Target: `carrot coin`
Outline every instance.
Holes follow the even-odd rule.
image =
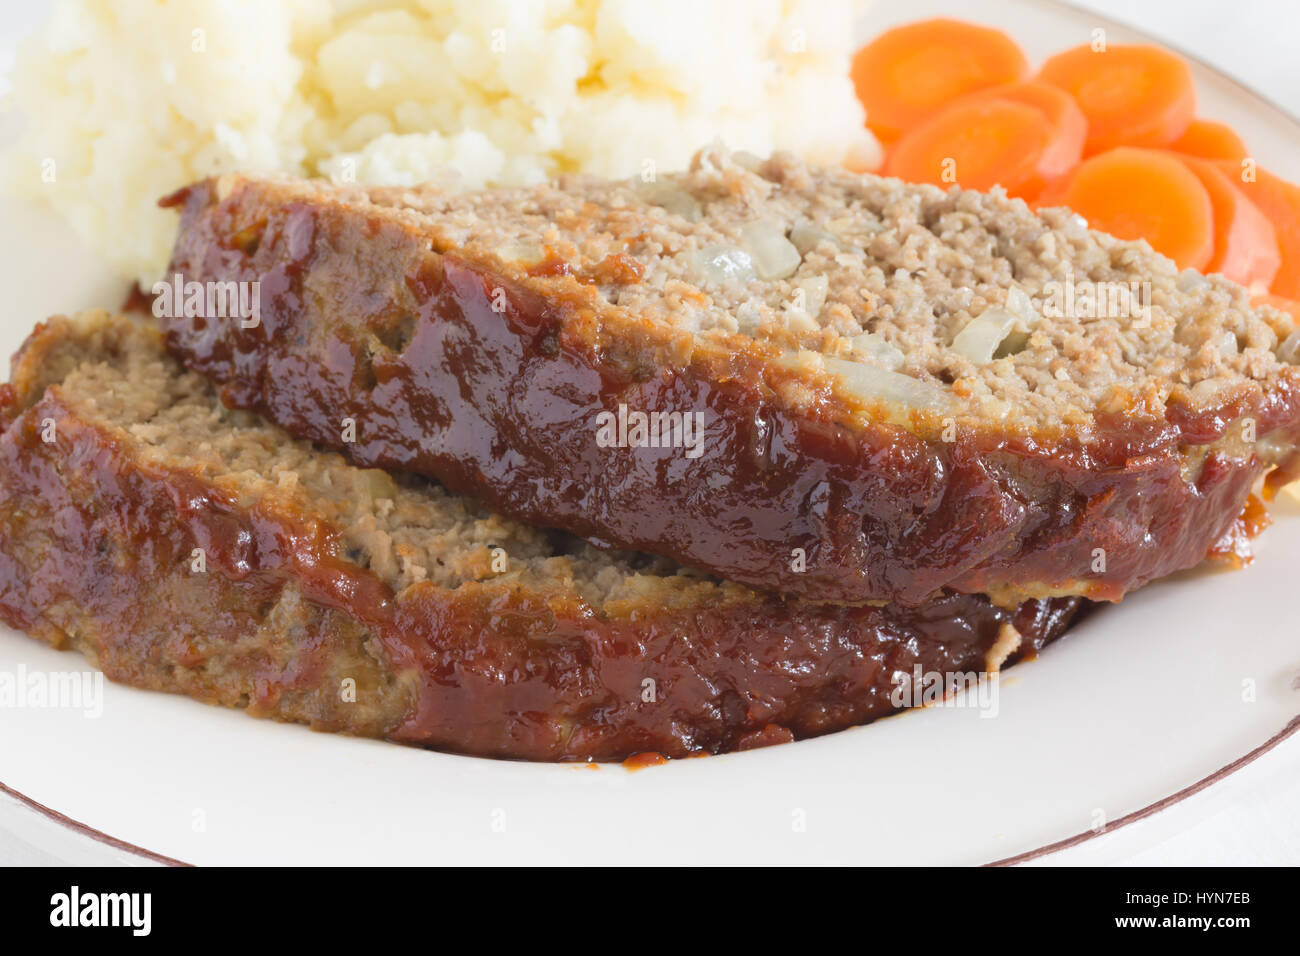
[[[887,144],[949,106],[961,95],[992,86],[1023,80],[1029,73],[1028,61],[1014,40],[999,30],[950,19],[941,18],[916,22],[888,30],[859,50],[852,60],[851,73],[857,93],[867,112],[868,124]]]
[[[965,100],[980,98],[999,99],[1022,103],[1038,109],[1048,121],[1051,129],[1050,139],[1037,158],[1035,175],[1022,186],[1017,188],[1008,187],[1008,193],[1033,202],[1050,183],[1058,181],[1072,171],[1081,161],[1087,130],[1086,119],[1074,99],[1058,88],[1038,81],[1027,81],[992,88],[969,95]]]
[[[1214,253],[1214,216],[1209,193],[1198,177],[1177,157],[1165,151],[1120,147],[1085,160],[1071,176],[1060,193],[1060,200],[1086,219],[1090,227],[1124,239],[1145,239],[1157,251],[1174,260],[1180,268],[1204,269]]]
[[[1038,78],[1059,87],[1074,96],[1088,120],[1088,137],[1084,154],[1091,155],[1122,145],[1149,147],[1168,146],[1184,134],[1194,117],[1196,101],[1194,81],[1189,65],[1176,55],[1158,47],[1146,45],[1111,45],[1099,52],[1086,45],[1068,50],[1047,59]]]
[[[1219,122],[1202,119],[1194,119],[1182,136],[1170,144],[1170,149],[1193,156],[1209,159],[1241,160],[1248,156],[1248,152],[1241,138],[1227,125]]]
[[[1211,161],[1186,156],[1180,158],[1206,187],[1213,208],[1215,236],[1214,253],[1205,268],[1206,273],[1219,273],[1231,280],[1250,289],[1261,290],[1269,288],[1280,268],[1281,258],[1275,229],[1269,219],[1237,188],[1229,177]]]
[[[1293,299],[1300,299],[1300,187],[1253,165],[1221,160],[1217,166],[1230,176],[1247,197],[1271,222],[1275,230],[1282,263],[1270,289],[1274,294]]]
[[[1052,128],[1040,111],[1026,105],[1005,100],[991,99],[956,106],[940,114],[903,137],[888,154],[884,173],[912,182],[921,182],[944,186],[958,184],[966,188],[986,191],[996,185],[1003,185],[1010,194],[1018,194],[1028,185],[1042,186],[1037,168],[1039,159],[1050,143]]]

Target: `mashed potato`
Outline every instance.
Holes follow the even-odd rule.
[[[786,148],[812,160],[872,168],[879,158],[847,74],[852,38],[850,0],[262,0],[62,0],[50,21],[20,48],[14,72],[12,102],[25,117],[25,131],[4,159],[3,179],[12,189],[47,200],[122,273],[148,284],[164,271],[175,226],[174,214],[156,209],[158,196],[199,177],[235,169],[394,184],[453,179],[465,186],[528,183],[574,169],[613,177],[681,167],[697,147],[715,140],[759,154]]]

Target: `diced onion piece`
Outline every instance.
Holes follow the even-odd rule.
[[[754,336],[758,330],[761,322],[764,318],[757,303],[751,299],[741,303],[732,313],[737,325],[737,331],[741,334],[748,336]],[[699,331],[697,318],[693,331]]]
[[[837,376],[844,387],[863,401],[895,403],[914,408],[946,409],[951,407],[952,401],[950,395],[940,388],[902,374],[867,364],[826,357],[822,360],[827,370]]]
[[[661,207],[670,213],[692,222],[700,221],[702,213],[701,204],[694,196],[673,182],[665,180],[657,180],[652,182],[641,184],[640,191],[648,202]]]
[[[542,247],[536,243],[520,242],[512,242],[504,245],[498,251],[500,256],[504,261],[521,263],[526,267],[531,267],[539,264],[545,259],[545,253]]]
[[[999,346],[1011,331],[1016,322],[1016,317],[1006,310],[994,307],[986,310],[980,315],[970,320],[955,336],[952,343],[952,349],[962,355],[977,365],[984,365],[991,361]]]
[[[795,283],[797,289],[803,293],[803,302],[802,311],[810,317],[815,317],[819,315],[825,303],[829,287],[828,278],[824,275],[816,275],[803,278]]]
[[[704,282],[722,285],[729,281],[746,282],[752,281],[756,274],[751,256],[745,251],[737,247],[724,245],[714,245],[691,253],[692,266]]]
[[[842,244],[839,238],[833,233],[805,221],[795,224],[790,233],[790,241],[801,255],[805,256],[823,242],[830,243],[838,249],[842,249]]]
[[[797,335],[810,335],[819,331],[820,327],[806,312],[790,310],[786,315],[786,325],[789,331]]]
[[[1012,286],[1008,291],[1005,299],[1004,308],[1024,325],[1026,330],[1032,329],[1038,324],[1042,317],[1040,312],[1035,308],[1031,299],[1026,291],[1018,286]]]
[[[797,351],[786,351],[773,361],[780,365],[791,370],[807,374],[814,374],[824,370],[823,356],[819,353],[809,350],[802,349]]]
[[[361,473],[364,481],[364,487],[371,500],[388,499],[397,499],[396,485],[388,473],[380,469],[367,469]]]
[[[1192,401],[1199,406],[1209,405],[1216,402],[1222,387],[1222,380],[1216,379],[1205,379],[1192,386],[1191,391]]]
[[[881,336],[875,333],[863,333],[851,338],[850,343],[854,351],[869,357],[877,364],[890,371],[895,371],[903,364],[904,356],[900,350]]]
[[[799,251],[786,237],[783,228],[777,223],[770,220],[759,220],[746,224],[741,231],[741,245],[751,258],[758,279],[771,280],[787,278],[797,270],[802,261]]]
[[[1028,346],[1031,336],[1029,332],[1012,330],[1003,340],[994,354],[994,358],[1002,358],[1020,353]]]
[[[1020,286],[1013,286],[1007,291],[1004,309],[1015,317],[1016,322],[995,351],[992,358],[999,358],[1019,353],[1028,345],[1032,331],[1042,319],[1042,314],[1035,308],[1029,295]]]
[[[1290,364],[1300,364],[1300,331],[1294,331],[1288,335],[1276,349],[1276,355],[1280,361]]]
[[[1194,269],[1186,268],[1179,273],[1176,280],[1176,287],[1178,291],[1186,293],[1201,290],[1209,284],[1207,279]]]

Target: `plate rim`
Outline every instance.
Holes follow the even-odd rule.
[[[22,805],[79,836],[91,839],[98,843],[129,854],[142,860],[172,867],[193,867],[193,864],[153,851],[113,836],[47,806],[0,781],[0,793],[9,796]]]
[[[1040,859],[1117,831],[1178,804],[1236,773],[1300,732],[1300,714],[1296,714],[1280,730],[1249,752],[1187,786],[1123,816],[1100,830],[1086,830],[1054,842],[1013,855],[982,864],[983,868],[1005,868]],[[45,805],[0,781],[0,792],[71,832],[146,861],[170,867],[191,868],[196,865],[146,848],[112,836]]]
[[[985,867],[1008,867],[1042,858],[1063,850],[1080,845],[1123,828],[1178,804],[1241,770],[1300,731],[1300,714],[1297,714],[1279,731],[1250,751],[1197,781],[1171,794],[1123,816],[1099,830],[1086,830],[1069,837],[1017,854],[984,864]]]

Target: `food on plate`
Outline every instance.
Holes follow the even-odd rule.
[[[1227,174],[1210,161],[1188,156],[1181,160],[1203,183],[1211,201],[1214,223],[1214,247],[1212,256],[1203,270],[1208,273],[1217,273],[1251,290],[1268,289],[1279,271],[1281,261],[1276,232],[1272,224]]]
[[[1067,205],[1088,219],[1092,227],[1127,239],[1143,239],[1184,267],[1222,274],[1257,293],[1265,289],[1285,297],[1300,297],[1300,189],[1257,168],[1240,137],[1226,122],[1194,117],[1196,98],[1190,66],[1177,54],[1151,46],[1116,46],[1103,43],[1071,49],[1048,59],[1034,80],[984,89],[951,99],[925,115],[913,113],[889,133],[884,172],[912,182],[986,190],[1000,188],[1039,207]],[[909,31],[930,21],[889,30],[859,52],[856,63],[868,61],[867,51],[909,48]],[[882,89],[868,77],[855,78],[864,102]],[[1202,188],[1159,153],[1167,149],[1179,157]],[[1050,138],[1041,122],[1012,103],[1035,107],[1052,126]],[[915,67],[922,57],[900,56],[900,62]]]
[[[955,184],[984,192],[1000,184],[1009,195],[1032,201],[1048,186],[1080,163],[1087,126],[1081,110],[1068,94],[1046,83],[1028,82],[998,87],[970,95],[903,135],[890,149],[883,173],[909,181],[944,186]]]
[[[1300,474],[1300,190],[1258,167],[1229,125],[1199,117],[1189,64],[1154,46],[1081,47],[1050,58],[1037,75],[1007,33],[951,19],[890,29],[850,57],[849,2],[670,3],[429,0],[175,2],[72,0],[20,54],[15,96],[28,128],[6,160],[9,182],[48,201],[139,287],[129,302],[153,307],[152,322],[95,312],[47,320],[28,337],[0,394],[0,621],[84,654],[112,679],[332,730],[477,755],[538,760],[604,760],[729,752],[832,732],[972,686],[1057,639],[1085,608],[1209,559],[1240,567],[1268,519],[1260,499]],[[889,143],[885,177],[861,174],[881,161],[872,129]]]
[[[1015,40],[1000,30],[946,18],[914,22],[884,32],[853,55],[851,71],[858,97],[867,110],[869,125],[885,143],[894,141],[903,133],[938,114],[960,96],[978,90],[1026,79],[1030,66]]]
[[[175,222],[154,204],[157,196],[201,177],[225,171],[326,176],[365,183],[526,184],[572,170],[616,177],[683,167],[696,148],[717,138],[759,154],[785,148],[818,161],[874,168],[880,159],[847,71],[854,41],[850,0],[622,0],[521,3],[516,0],[110,0],[64,0],[46,25],[21,47],[13,75],[13,104],[26,115],[24,136],[6,160],[0,184],[51,204],[110,265],[148,288],[166,265]]]
[[[1182,153],[1206,159],[1231,160],[1239,161],[1248,157],[1250,153],[1241,139],[1233,129],[1225,123],[1198,118],[1192,121],[1182,136],[1172,142],[1169,148]]]
[[[1196,91],[1190,67],[1180,56],[1156,46],[1106,44],[1099,49],[1087,44],[1049,57],[1040,70],[1037,77],[1070,93],[1081,107],[1088,121],[1087,156],[1121,146],[1150,147],[1168,146],[1184,135],[1195,117]]]
[[[1211,196],[1199,177],[1177,156],[1166,151],[1121,146],[1085,160],[1051,196],[1039,202],[1068,207],[1086,220],[1090,227],[1125,240],[1145,239],[1151,247],[1185,269],[1204,270],[1215,253],[1215,217]]]
[[[191,367],[218,380],[232,405],[261,410],[295,434],[343,451],[362,465],[419,471],[514,517],[611,545],[657,553],[738,582],[812,599],[923,603],[945,588],[993,595],[1003,604],[1066,593],[1110,601],[1158,576],[1198,564],[1239,517],[1252,482],[1278,464],[1291,468],[1300,431],[1300,369],[1279,351],[1291,332],[1254,314],[1244,290],[1222,279],[1182,273],[1146,246],[1090,231],[1067,209],[1032,214],[1022,202],[815,167],[781,155],[762,161],[708,149],[683,173],[646,183],[573,178],[534,188],[451,195],[435,189],[341,189],[322,184],[228,176],[198,184],[170,200],[183,210],[172,272],[194,282],[262,282],[259,325],[164,313],[169,347]],[[638,436],[622,425],[631,412],[697,427]],[[1171,153],[1158,154],[1203,195],[1204,187]],[[352,441],[339,438],[344,416],[358,423]]]
[[[1244,194],[1273,224],[1280,252],[1281,264],[1270,290],[1274,294],[1288,298],[1300,298],[1300,187],[1286,181],[1264,169],[1251,165],[1246,168],[1227,160],[1219,166],[1232,177]]]
[[[647,750],[671,757],[752,747],[841,729],[894,711],[905,674],[918,701],[930,674],[982,676],[1035,651],[1062,632],[1081,603],[1076,599],[1036,601],[1005,611],[983,597],[949,594],[920,609],[786,602],[640,555],[602,553],[573,539],[515,523],[430,483],[348,465],[341,457],[293,440],[268,422],[222,406],[215,388],[165,355],[158,331],[99,312],[40,325],[17,356],[0,434],[0,619],[54,645],[81,650],[113,679],[313,726],[473,754],[542,760],[621,759]]]

